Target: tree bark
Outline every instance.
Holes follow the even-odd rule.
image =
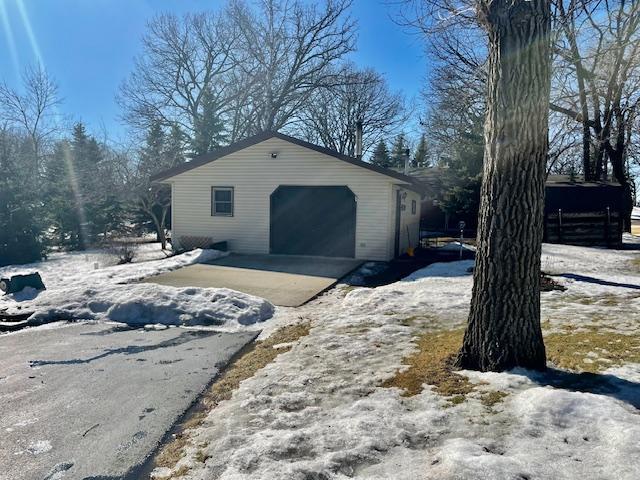
[[[485,154],[474,281],[470,314],[462,348],[456,362],[458,367],[486,371],[503,371],[517,366],[534,369],[544,369],[546,365],[545,351],[540,324],[540,264],[543,222],[545,169],[548,147],[548,110],[550,91],[550,5],[548,0],[481,0],[478,5],[478,14],[488,33],[489,43],[489,75],[485,129]]]

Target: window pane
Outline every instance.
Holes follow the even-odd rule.
[[[231,214],[232,212],[232,203],[228,202],[216,202],[215,205],[215,213],[222,214]]]
[[[221,201],[226,202],[231,202],[232,198],[232,191],[230,190],[214,190],[215,201],[217,202]]]

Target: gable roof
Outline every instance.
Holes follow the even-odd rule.
[[[414,178],[386,168],[376,166],[372,164],[340,153],[334,150],[308,142],[274,131],[266,131],[240,141],[225,147],[220,148],[212,152],[198,156],[190,161],[161,172],[151,177],[151,182],[161,182],[179,174],[186,172],[204,165],[223,157],[272,138],[277,138],[288,142],[332,157],[350,164],[399,180],[406,182],[422,191],[423,185]]]

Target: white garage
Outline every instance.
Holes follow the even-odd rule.
[[[231,252],[252,254],[280,254],[354,258],[369,260],[389,260],[418,245],[422,187],[415,179],[277,132],[265,132],[198,158],[154,176],[153,181],[171,184],[172,200],[172,235],[174,246],[180,248],[190,238],[210,239],[214,242],[226,241]]]

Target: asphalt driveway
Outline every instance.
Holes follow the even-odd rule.
[[[233,254],[206,264],[197,264],[148,278],[147,282],[178,287],[200,287],[227,288],[264,298],[276,305],[294,307],[302,305],[333,285],[341,278],[362,264],[362,260],[336,258],[277,255],[248,255]]]
[[[135,478],[135,472],[160,441],[165,433],[188,408],[234,354],[255,337],[255,333],[224,333],[173,328],[164,330],[122,329],[103,324],[72,324],[60,328],[28,330],[17,334],[0,336],[0,480],[104,479]]]

